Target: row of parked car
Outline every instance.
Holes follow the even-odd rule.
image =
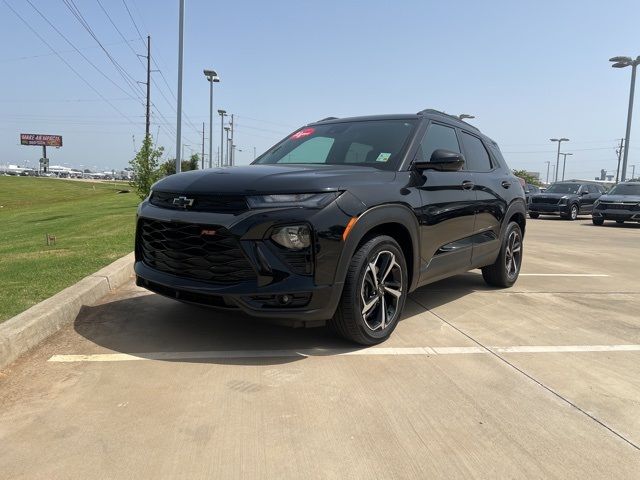
[[[557,215],[568,220],[574,220],[580,215],[590,214],[594,225],[603,225],[605,220],[611,220],[621,224],[627,221],[640,222],[640,182],[633,181],[616,184],[609,192],[604,186],[595,183],[571,181],[556,182],[543,191],[533,191],[534,186],[527,186],[527,203],[530,218],[537,218],[541,215]]]

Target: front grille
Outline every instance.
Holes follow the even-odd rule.
[[[559,203],[560,199],[556,198],[542,197],[532,197],[532,200],[531,198],[532,203],[543,204],[552,204],[554,205]]]
[[[616,203],[600,202],[598,207],[602,209],[615,210],[635,210],[637,203]]]
[[[256,277],[255,273],[241,249],[238,240],[225,228],[213,225],[205,225],[176,222],[168,222],[142,218],[138,223],[138,240],[143,261],[150,267],[163,272],[222,285],[231,285]]]
[[[163,208],[206,212],[219,213],[228,213],[237,214],[249,210],[244,196],[232,195],[202,194],[191,194],[167,192],[154,191],[149,200],[151,204]],[[178,199],[183,196],[187,201],[192,200],[192,205],[183,206],[183,202],[174,203],[174,199]]]

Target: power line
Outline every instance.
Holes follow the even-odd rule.
[[[132,96],[118,84],[108,76],[79,50],[56,26],[51,23],[48,19],[30,0],[26,1],[50,27],[57,33],[88,63],[102,76],[115,86],[126,95],[128,95],[132,99],[137,99]]]
[[[128,116],[123,113],[97,89],[88,81],[72,66],[68,63],[64,57],[53,48],[30,24],[9,4],[7,0],[3,0],[3,2],[27,27],[35,35],[72,71],[79,78],[104,101],[110,105],[113,109],[132,124],[136,124]]]
[[[143,93],[135,78],[130,75],[127,70],[122,67],[113,57],[98,38],[97,36],[88,23],[73,0],[62,0],[66,7],[83,27],[98,44],[120,75],[125,81],[137,97]]]

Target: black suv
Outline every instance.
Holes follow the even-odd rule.
[[[592,222],[596,225],[602,225],[605,220],[614,220],[618,223],[622,224],[626,221],[631,221],[640,222],[640,182],[625,182],[615,186],[607,193],[601,196],[595,203],[592,215]]]
[[[496,143],[471,126],[451,116],[432,110],[425,110],[416,114],[373,116],[341,119],[328,118],[298,129],[247,166],[192,171],[166,177],[153,186],[151,194],[138,208],[135,269],[138,286],[186,302],[240,310],[249,314],[309,326],[330,322],[342,336],[362,344],[376,344],[386,339],[396,327],[408,293],[423,285],[479,267],[488,284],[507,288],[517,280],[522,259],[526,209],[523,188],[507,166]]]
[[[528,206],[530,218],[538,218],[540,214],[551,215],[560,215],[563,219],[574,220],[581,214],[588,214],[592,212],[595,201],[605,192],[605,188],[598,184],[586,182],[574,181],[566,181],[562,182],[557,182],[548,187],[544,193],[532,194]]]

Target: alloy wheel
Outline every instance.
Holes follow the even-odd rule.
[[[522,256],[522,241],[518,232],[514,230],[510,233],[507,241],[505,257],[505,267],[508,278],[513,279],[517,276],[520,268]]]
[[[570,213],[571,219],[574,220],[577,218],[578,214],[578,209],[576,205],[572,205]]]
[[[395,321],[396,317],[400,313],[398,307],[403,293],[402,277],[403,273],[394,253],[385,250],[378,253],[366,266],[361,285],[361,313],[366,326],[373,331],[380,331],[384,330]]]

